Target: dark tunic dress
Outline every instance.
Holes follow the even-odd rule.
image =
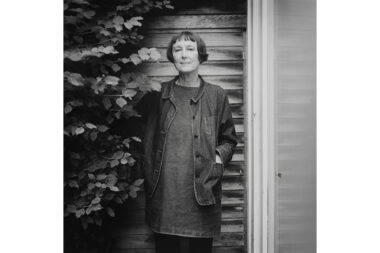
[[[212,206],[201,206],[196,202],[194,190],[194,174],[192,149],[193,139],[191,124],[193,113],[190,104],[190,99],[196,95],[198,87],[187,87],[176,85],[174,87],[174,95],[176,110],[175,116],[167,135],[167,140],[165,148],[163,164],[161,173],[157,188],[152,198],[147,200],[146,212],[148,224],[154,232],[168,234],[192,237],[213,237],[220,234],[220,220],[221,207],[220,202]]]

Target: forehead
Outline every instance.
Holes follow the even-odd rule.
[[[173,45],[173,47],[177,47],[190,46],[197,46],[197,43],[194,41],[182,39],[180,39],[176,41]]]

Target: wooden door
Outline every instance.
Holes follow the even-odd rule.
[[[244,180],[244,108],[243,94],[244,82],[244,36],[246,21],[246,14],[245,1],[238,0],[231,4],[226,1],[192,1],[192,9],[187,6],[175,6],[176,10],[167,14],[154,17],[145,23],[145,33],[144,46],[158,48],[163,57],[161,63],[143,63],[140,70],[157,80],[164,81],[172,79],[177,73],[173,65],[166,59],[166,48],[172,36],[183,30],[188,30],[198,33],[206,43],[209,55],[209,60],[201,65],[200,73],[206,81],[220,86],[227,91],[239,140],[236,152],[226,169],[222,181],[222,221],[221,236],[214,239],[214,252],[244,252],[244,201],[245,197]],[[115,242],[113,246],[113,252],[133,252],[146,253],[154,252],[154,242],[152,233],[144,220],[145,197],[142,191],[136,200],[132,200],[128,203],[128,207],[123,213],[122,217],[118,218],[119,224],[112,231]]]

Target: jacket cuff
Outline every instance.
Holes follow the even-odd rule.
[[[218,145],[220,146],[216,147],[216,151],[218,155],[219,155],[223,164],[224,166],[226,162],[226,154],[224,153],[225,151],[223,149],[222,145]]]

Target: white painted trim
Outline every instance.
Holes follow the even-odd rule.
[[[263,14],[264,12],[263,18],[263,77],[263,84],[265,88],[265,94],[263,94],[263,113],[264,117],[263,124],[263,148],[264,164],[263,168],[266,173],[266,178],[263,179],[267,182],[266,188],[267,190],[267,199],[266,203],[267,209],[267,253],[276,253],[276,245],[275,241],[276,223],[276,177],[275,136],[275,86],[274,43],[274,0],[264,0]]]
[[[247,82],[245,86],[245,99],[246,103],[245,116],[245,123],[246,129],[245,133],[246,153],[246,180],[247,198],[246,209],[247,219],[246,240],[248,253],[273,253],[274,239],[274,225],[273,221],[274,201],[273,197],[274,189],[268,189],[274,187],[273,179],[274,171],[274,144],[273,140],[274,134],[273,128],[274,124],[273,117],[273,51],[272,47],[273,43],[273,0],[247,0],[247,56],[246,60],[247,64]]]
[[[245,174],[246,176],[246,203],[245,207],[246,219],[246,248],[248,253],[253,253],[256,245],[254,235],[255,235],[254,228],[254,200],[253,169],[253,160],[254,154],[253,149],[254,145],[253,136],[254,125],[253,104],[253,40],[253,2],[249,0],[247,2],[247,21],[246,44],[246,62],[247,76],[244,94],[245,102],[245,148],[246,160],[245,158],[246,168]]]

